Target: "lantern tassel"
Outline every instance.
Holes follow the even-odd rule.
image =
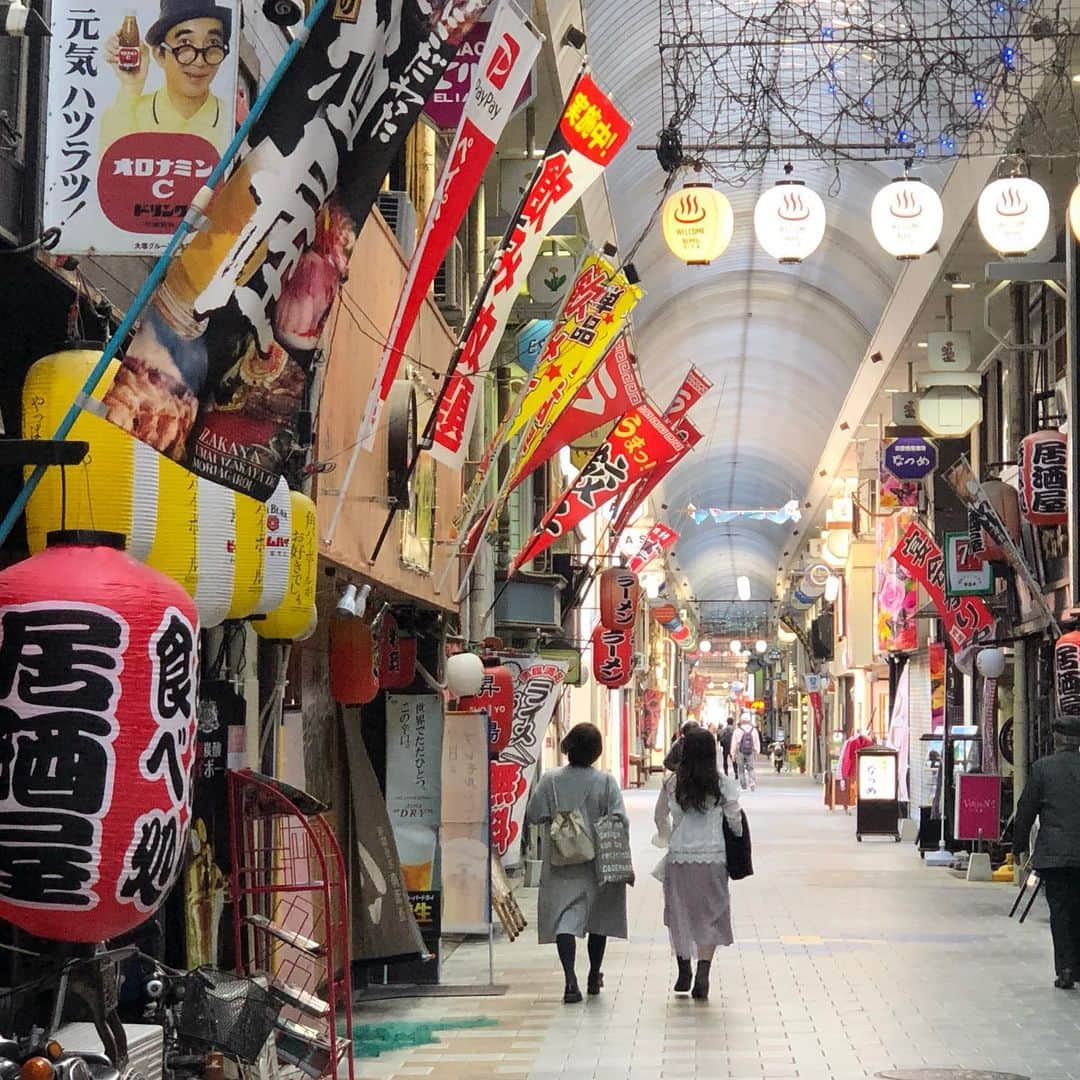
[[[283,77],[309,38],[312,28],[330,5],[330,0],[315,0],[310,12],[235,135],[175,232],[104,349],[100,358],[88,376],[80,394],[76,396],[53,436],[53,441],[63,440],[68,436],[81,411],[79,401],[90,398],[156,289],[163,279],[170,262],[190,232],[198,228],[203,218],[201,207],[207,204],[212,193],[230,168],[253,127],[260,118]],[[36,465],[0,523],[0,546],[7,539],[45,473],[47,466]]]

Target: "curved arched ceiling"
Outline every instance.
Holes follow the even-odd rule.
[[[634,340],[647,390],[663,409],[692,362],[707,373],[715,387],[691,414],[705,438],[660,486],[658,499],[669,506],[664,518],[681,532],[676,561],[693,597],[724,603],[703,605],[702,618],[763,616],[762,607],[735,605],[737,575],[749,576],[755,600],[773,596],[777,568],[797,526],[738,520],[722,527],[709,521],[697,526],[686,513],[687,505],[736,509],[777,508],[793,498],[801,502],[851,381],[891,294],[900,267],[874,241],[868,218],[872,195],[899,171],[895,165],[846,164],[841,170],[800,162],[795,173],[825,198],[829,224],[821,248],[802,266],[780,266],[755,243],[752,226],[753,207],[760,192],[782,176],[782,159],[775,162],[775,174],[760,174],[743,188],[725,188],[737,218],[734,236],[726,255],[708,267],[685,267],[668,252],[656,222],[633,259],[647,293],[633,316]],[[608,168],[607,181],[621,248],[625,251],[638,239],[655,213],[666,177],[653,152],[633,149],[636,143],[653,144],[662,125],[657,0],[586,0],[589,63],[597,80],[635,122],[631,144]]]

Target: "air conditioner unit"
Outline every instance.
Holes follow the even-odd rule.
[[[416,247],[417,233],[417,214],[407,192],[390,190],[379,192],[377,206],[388,227],[392,230],[406,259],[411,259]]]
[[[466,281],[464,249],[459,239],[454,239],[446,255],[435,276],[433,288],[435,302],[449,323],[464,319],[466,302]]]

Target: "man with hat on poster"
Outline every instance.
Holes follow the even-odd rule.
[[[1031,830],[1038,817],[1039,828],[1031,865],[1044,884],[1049,908],[1056,970],[1055,987],[1068,990],[1080,976],[1080,751],[1080,716],[1061,716],[1054,725],[1054,753],[1035,762],[1018,804],[1014,824],[1014,851],[1019,863],[1028,849]]]
[[[101,116],[100,145],[102,153],[116,140],[128,134],[148,132],[185,133],[200,136],[222,153],[233,134],[228,125],[231,112],[209,88],[231,48],[233,15],[231,9],[211,0],[161,0],[160,14],[136,49],[121,43],[124,26],[105,41],[105,58],[120,84],[116,99]],[[143,92],[148,77],[151,54],[163,72],[164,85],[148,94]]]

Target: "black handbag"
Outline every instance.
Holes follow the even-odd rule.
[[[725,817],[723,824],[728,875],[731,880],[739,880],[753,875],[751,835],[745,811],[741,810],[742,836],[735,835]]]

